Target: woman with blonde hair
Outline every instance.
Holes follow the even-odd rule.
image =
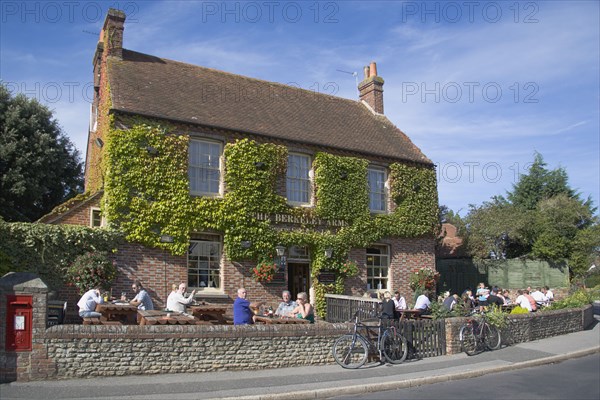
[[[384,294],[384,298],[382,302],[382,313],[381,315],[382,319],[394,319],[395,317],[395,304],[389,291],[385,291]]]
[[[307,320],[311,323],[315,323],[314,309],[308,300],[308,296],[307,296],[306,292],[300,292],[297,296],[297,301],[296,299],[297,306],[289,314],[290,317],[294,317]]]

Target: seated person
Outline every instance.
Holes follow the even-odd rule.
[[[532,312],[536,312],[538,308],[537,304],[535,300],[530,294],[530,290],[528,289],[524,290],[522,295],[526,298],[527,298],[530,303],[531,307],[530,311]]]
[[[398,314],[401,311],[406,309],[407,307],[405,299],[400,294],[397,290],[394,294],[394,298],[393,298],[395,305],[395,309]]]
[[[177,291],[173,292],[168,296],[167,303],[167,309],[171,311],[179,312],[185,314],[186,310],[186,306],[190,304],[194,301],[195,289],[187,299],[184,295],[187,289],[187,285],[182,282],[178,287]]]
[[[137,306],[138,310],[154,310],[152,299],[148,293],[143,287],[140,281],[136,280],[132,285],[132,289],[136,294],[134,298],[129,303],[132,305]]]
[[[493,288],[490,294],[488,295],[487,300],[488,306],[494,305],[498,307],[500,307],[504,305],[504,299],[499,296],[498,295],[498,291],[497,293],[498,288]]]
[[[443,307],[449,311],[452,311],[456,305],[459,298],[457,294],[455,293],[453,294],[448,296],[443,300],[442,305]]]
[[[382,302],[382,309],[381,318],[384,319],[393,319],[397,318],[396,316],[395,307],[395,303],[392,299],[391,293],[387,290],[384,294],[384,298]]]
[[[531,303],[528,298],[524,295],[524,291],[519,289],[517,292],[517,297],[514,303],[521,307],[528,310],[528,313],[532,311]]]
[[[531,293],[532,298],[533,297],[536,302],[537,306],[544,306],[548,304],[549,302],[547,296],[542,292],[541,288],[536,288],[536,290],[532,292]]]
[[[245,288],[239,288],[237,292],[238,297],[234,300],[233,307],[233,319],[234,325],[238,325],[253,324],[255,315],[251,308],[257,309],[261,305],[256,303],[251,303],[246,299],[247,295],[247,292]]]
[[[426,315],[430,313],[430,307],[431,303],[429,299],[429,293],[430,292],[426,291],[421,294],[421,295],[417,297],[414,308],[417,310],[419,310],[421,315]]]
[[[296,301],[291,300],[291,293],[287,290],[282,291],[282,301],[279,305],[274,314],[276,316],[280,317],[284,317],[288,315],[297,305]]]
[[[543,292],[546,297],[547,298],[549,303],[551,303],[554,301],[554,297],[553,293],[548,286],[544,286],[542,289]]]
[[[463,305],[466,310],[471,311],[475,308],[475,303],[474,299],[472,295],[472,291],[470,289],[466,289],[463,293],[461,297],[462,301],[463,301]]]
[[[300,292],[297,296],[297,307],[288,314],[288,316],[307,320],[311,323],[315,323],[314,309],[312,305],[308,301],[308,295],[304,292]]]
[[[83,295],[76,305],[79,307],[79,314],[81,318],[93,317],[98,318],[102,316],[102,314],[95,311],[97,304],[103,304],[104,302],[100,292],[100,286],[97,286],[92,289],[83,294]]]

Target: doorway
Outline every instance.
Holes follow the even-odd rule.
[[[300,263],[296,262],[288,264],[288,289],[291,293],[293,299],[295,300],[298,293],[303,292],[309,293],[310,283],[309,263]]]

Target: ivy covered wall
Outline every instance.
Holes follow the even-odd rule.
[[[190,236],[192,232],[215,231],[223,234],[225,251],[229,259],[235,261],[259,260],[273,253],[274,246],[307,246],[311,253],[311,278],[316,295],[317,312],[324,313],[324,293],[343,293],[345,279],[359,272],[347,259],[351,248],[362,248],[387,236],[410,237],[433,237],[438,225],[438,205],[434,167],[418,166],[396,163],[389,165],[390,196],[396,205],[390,214],[372,216],[369,211],[367,176],[368,160],[319,152],[313,157],[315,208],[289,207],[285,198],[277,193],[278,182],[284,181],[287,165],[287,150],[285,146],[243,139],[224,145],[224,172],[225,192],[222,198],[198,197],[190,196],[187,162],[189,135],[171,126],[138,119],[129,119],[127,129],[112,129],[108,132],[104,158],[105,194],[103,202],[103,212],[114,227],[122,231],[129,241],[138,242],[150,247],[161,247],[181,256],[187,252]],[[270,219],[256,219],[258,214],[288,214],[293,216],[345,221],[345,225],[334,230],[316,230],[310,225],[301,225],[292,230],[282,230]],[[317,280],[321,270],[336,271],[336,284],[323,285]],[[172,235],[174,243],[160,243],[160,235]],[[323,253],[326,248],[333,248],[333,256],[327,259]],[[251,241],[251,248],[242,248],[241,241]]]

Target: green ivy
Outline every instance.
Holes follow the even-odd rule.
[[[80,255],[89,252],[97,251],[114,252],[123,239],[121,233],[110,229],[93,228],[71,225],[54,225],[35,223],[7,223],[0,219],[0,277],[9,271],[17,272],[24,271],[37,273],[52,289],[57,289],[65,283],[66,270],[69,264]]]
[[[259,143],[245,138],[228,144],[224,148],[226,192],[223,198],[194,197],[189,194],[187,154],[189,138],[184,134],[176,134],[172,127],[139,119],[130,121],[128,130],[113,129],[109,132],[106,148],[104,211],[111,222],[125,233],[127,239],[153,247],[162,247],[182,256],[187,250],[191,233],[212,230],[223,233],[225,250],[230,260],[258,260],[270,255],[276,245],[308,247],[311,254],[311,273],[314,284],[317,313],[325,315],[324,293],[343,293],[345,276],[343,266],[351,249],[364,247],[387,236],[414,237],[434,234],[437,226],[437,192],[434,168],[411,166],[395,163],[390,166],[391,196],[397,206],[392,214],[372,216],[369,211],[367,176],[368,160],[317,152],[314,159],[316,208],[289,207],[285,198],[277,194],[277,186],[285,183],[288,153],[285,146]],[[309,225],[293,230],[278,230],[270,220],[257,220],[256,213],[269,215],[275,213],[343,221],[347,224],[336,231],[318,231]],[[321,270],[337,271],[336,283],[324,285],[317,280]],[[175,239],[173,244],[160,243],[160,234],[170,234]],[[327,248],[333,249],[333,258],[326,258],[323,251]],[[148,154],[147,145],[157,150],[157,155]],[[250,241],[252,246],[246,249],[241,246],[242,241]]]

